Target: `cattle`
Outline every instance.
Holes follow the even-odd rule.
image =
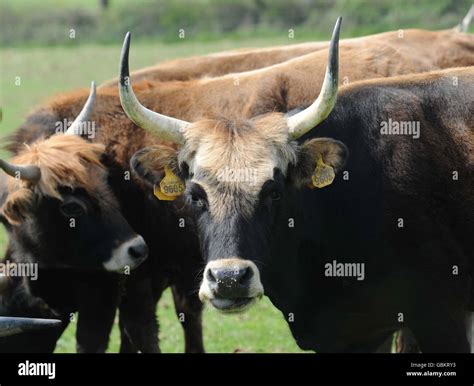
[[[237,72],[243,72],[265,67],[316,51],[327,48],[328,42],[309,42],[304,43],[264,48],[250,49],[240,49],[216,53],[203,56],[197,56],[167,61],[135,71],[131,75],[131,79],[135,82],[146,80],[149,81],[160,81],[164,82],[173,81],[185,81],[208,76],[219,76]],[[119,79],[115,78],[101,83],[101,87],[117,86],[118,80]]]
[[[148,256],[148,248],[143,238],[134,232],[119,210],[120,206],[116,196],[108,186],[109,175],[101,160],[105,148],[99,144],[89,144],[74,133],[86,120],[92,108],[94,96],[92,93],[82,111],[66,133],[24,145],[24,149],[16,154],[11,163],[1,160],[1,168],[9,175],[2,193],[2,217],[11,239],[6,258],[20,264],[39,264],[41,280],[29,280],[30,288],[48,300],[48,305],[56,311],[66,327],[71,313],[78,310],[80,314],[77,331],[79,351],[105,351],[106,340],[112,324],[117,303],[108,299],[116,299],[119,290],[117,274],[104,271],[118,272],[138,267]],[[14,283],[13,290],[16,295],[13,299],[25,300],[20,283]],[[52,283],[59,284],[60,292]],[[71,282],[76,284],[72,289]]]
[[[169,82],[157,82],[145,81],[138,84],[142,103],[148,108],[185,120],[194,120],[211,117],[224,116],[231,118],[250,117],[280,108],[273,103],[283,99],[290,110],[313,100],[323,81],[322,69],[324,68],[327,56],[327,50],[320,50],[282,63],[256,70],[218,77]],[[454,40],[443,49],[433,50],[430,42],[426,41],[415,49],[381,43],[373,44],[362,50],[346,48],[340,51],[340,77],[342,82],[349,83],[364,79],[373,79],[405,74],[416,73],[459,66],[467,66],[474,65],[474,36],[466,34],[456,33],[460,40]],[[125,40],[125,48],[128,53],[131,37],[129,33]],[[406,33],[404,42],[410,40]]]
[[[60,315],[66,327],[72,312],[79,311],[79,318],[77,331],[78,351],[101,352],[105,350],[116,307],[120,298],[122,343],[121,352],[136,351],[159,352],[155,311],[156,303],[163,290],[172,283],[176,309],[184,327],[187,352],[203,352],[203,347],[200,316],[201,306],[194,287],[188,288],[194,282],[198,269],[192,269],[201,259],[197,248],[191,243],[178,243],[177,233],[183,232],[177,225],[184,217],[177,213],[173,216],[166,203],[160,203],[153,195],[124,178],[126,173],[112,156],[107,155],[103,144],[89,142],[77,135],[55,134],[55,122],[62,122],[70,105],[58,106],[58,100],[47,110],[32,114],[24,127],[16,132],[9,147],[16,155],[13,160],[29,166],[20,166],[2,161],[2,168],[13,176],[19,169],[23,178],[26,171],[34,170],[49,181],[48,190],[33,183],[24,187],[22,193],[31,200],[26,207],[21,201],[15,201],[17,194],[14,183],[23,184],[22,180],[9,179],[7,189],[3,191],[2,214],[10,235],[10,247],[6,258],[16,261],[29,260],[40,263],[39,281],[28,281],[32,294],[44,298],[52,310]],[[161,229],[166,236],[161,239],[154,238],[149,244],[152,258],[125,280],[117,275],[103,272],[93,265],[87,266],[88,262],[98,264],[102,255],[107,256],[107,250],[101,249],[101,240],[114,239],[105,231],[97,228],[87,217],[96,217],[118,227],[125,216],[143,236],[149,234],[151,229]],[[92,239],[89,243],[91,251],[80,249],[89,234],[82,235],[68,229],[66,220],[56,213],[66,200],[91,213],[77,213],[77,228],[88,230],[97,240]],[[31,302],[21,283],[13,283],[12,289],[14,296],[6,296],[7,309],[14,310],[18,303]],[[113,270],[120,268],[118,264],[133,268],[133,261],[122,258],[116,263],[102,262],[102,268]],[[132,251],[137,260],[148,248],[140,235],[144,250]],[[19,307],[18,312],[37,312],[37,306]],[[91,106],[80,114],[82,122],[91,111]],[[143,217],[142,212],[158,212],[157,216]],[[92,89],[87,105],[95,99],[95,88]],[[72,264],[66,257],[83,256]],[[74,133],[78,125],[74,123],[66,133]],[[115,236],[115,243],[119,245],[121,233]],[[49,340],[44,347],[55,347]],[[187,264],[180,263],[183,258],[187,258]],[[100,129],[102,135],[106,127]],[[50,205],[44,209],[45,202]],[[37,164],[41,165],[39,173]]]
[[[139,96],[151,107],[167,114],[178,114],[183,119],[197,119],[204,114],[217,114],[223,111],[228,114],[241,114],[242,108],[238,98],[245,100],[245,95],[239,92],[228,96],[228,101],[221,97],[219,103],[215,103],[218,91],[234,86],[235,79],[231,76],[219,78],[186,82],[152,83],[143,86]],[[105,88],[99,93],[95,117],[99,127],[104,129],[99,130],[94,142],[106,144],[106,153],[111,164],[110,169],[117,185],[111,184],[121,195],[120,202],[129,203],[131,198],[124,193],[128,190],[123,187],[123,174],[133,153],[141,148],[157,142],[152,136],[130,124],[124,117],[115,91]],[[49,137],[53,132],[54,123],[78,114],[79,101],[85,99],[84,93],[76,92],[65,96],[60,100],[53,101],[49,108],[39,110],[30,117],[22,130],[10,147],[13,152],[21,152],[23,142],[32,143],[42,136]],[[305,66],[313,66],[310,60],[315,59],[321,68],[323,55],[308,57],[305,61],[291,61],[280,66],[273,66],[268,69],[241,74],[241,78],[249,95],[257,95],[266,89],[265,84],[282,81],[281,91],[292,82],[304,81],[299,76],[292,79],[284,79],[285,74],[294,67],[301,72]],[[154,229],[167,229],[167,223],[161,223],[158,227],[153,224],[144,223],[142,213],[156,213],[160,215],[167,212],[160,209],[155,212],[156,200],[151,193],[151,188],[136,188],[136,198],[133,202],[146,202],[141,208],[125,205],[121,210],[128,211],[126,218],[141,235],[147,231],[153,241],[156,237]],[[403,65],[404,59],[394,54],[390,60],[398,60],[403,64],[388,69],[390,62],[382,60],[376,61],[381,67],[376,71],[374,66],[367,71],[366,77],[376,77],[395,74],[399,71],[411,71],[415,65],[408,63]],[[451,62],[443,62],[443,67],[456,61],[465,61],[469,51],[469,46],[463,50],[459,45],[451,48],[457,55],[450,55]],[[352,60],[352,65],[358,60],[365,64],[370,57],[374,58],[377,53],[375,48],[370,55],[366,51],[360,56],[350,55],[350,50],[345,51],[347,60]],[[149,288],[149,279],[140,281],[143,285],[133,291],[128,288],[126,293],[135,293],[141,299],[150,299],[142,293]],[[199,319],[196,312],[185,311],[185,315],[192,317],[187,319],[193,330],[198,329]],[[164,239],[169,252],[176,247],[172,241],[183,236],[184,232]],[[135,133],[128,149],[124,149],[120,139],[131,137],[130,132]],[[193,267],[195,258],[192,265],[187,262],[174,262],[175,266],[172,270],[176,271],[185,266]],[[123,301],[121,307],[133,308],[137,304],[132,301]],[[269,108],[270,104],[263,106],[260,99],[255,104],[258,110]],[[274,102],[278,95],[266,95],[264,99]],[[181,288],[193,282],[188,273],[188,279],[183,281]],[[311,96],[311,87],[308,87],[308,94],[300,95],[303,99]],[[155,241],[157,250],[163,251],[160,241]],[[137,316],[134,322],[135,326],[143,325]],[[436,62],[419,69],[421,71],[434,65],[439,66]],[[139,313],[130,311],[122,314],[139,315]],[[197,337],[195,346],[199,347],[201,339]],[[192,112],[188,108],[188,101],[192,101]],[[188,240],[193,237],[191,232],[185,236]],[[145,271],[146,262],[136,273],[141,270]],[[193,304],[191,311],[200,308]],[[146,307],[149,312],[151,307],[149,302]],[[354,78],[363,76],[360,72]],[[185,95],[180,94],[183,90],[187,91]],[[126,283],[139,283],[139,280]],[[158,295],[163,287],[159,286]],[[185,296],[177,297],[186,300]],[[130,347],[122,349],[126,352]],[[176,224],[176,217],[172,223]],[[168,100],[169,104],[163,104]]]
[[[119,271],[125,267],[138,267],[147,258],[147,247],[142,237],[135,233],[121,214],[116,211],[119,206],[115,196],[106,185],[108,176],[101,160],[104,148],[100,143],[91,145],[78,137],[75,133],[89,115],[95,98],[94,89],[80,114],[63,135],[54,136],[44,141],[39,141],[24,147],[23,151],[15,155],[11,163],[1,160],[0,167],[11,177],[7,179],[2,205],[2,215],[9,224],[9,230],[22,242],[20,248],[26,245],[35,245],[35,261],[46,267],[51,265],[51,258],[59,253],[44,252],[42,248],[54,248],[61,253],[66,250],[68,243],[76,242],[77,248],[61,258],[60,262],[54,261],[53,265],[87,269],[105,269],[109,271]],[[98,197],[90,202],[80,199],[89,196]],[[79,199],[72,194],[73,190],[78,190]],[[49,243],[41,244],[37,241],[41,238]],[[45,218],[42,213],[49,214]]]
[[[135,83],[143,81],[161,82],[178,81],[188,81],[196,78],[221,76],[233,73],[239,73],[259,69],[284,62],[291,59],[328,48],[330,42],[322,41],[252,49],[242,49],[227,51],[206,55],[168,61],[138,70],[131,73],[131,81]],[[357,38],[344,39],[340,41],[340,50],[367,50],[375,45],[379,47],[383,46],[394,51],[401,50],[403,58],[415,58],[415,61],[435,63],[444,59],[448,52],[455,54],[459,48],[466,44],[473,46],[472,37],[459,32],[466,32],[473,16],[472,8],[460,24],[458,28],[439,31],[431,31],[416,29],[410,29],[385,32]],[[424,54],[422,58],[416,58],[416,52],[425,51],[427,46],[436,46],[437,50],[430,50]],[[101,87],[117,86],[118,78],[103,83]]]
[[[131,162],[134,171],[151,185],[159,184],[164,163],[187,185],[182,198],[194,214],[203,255],[207,261],[199,293],[202,300],[224,313],[244,311],[265,294],[281,312],[300,347],[321,352],[349,352],[372,351],[399,328],[409,328],[414,334],[422,352],[469,352],[465,323],[466,312],[472,309],[472,289],[471,285],[473,248],[470,238],[474,230],[473,172],[474,72],[473,68],[462,68],[359,82],[342,87],[336,100],[338,85],[338,39],[340,24],[338,19],[331,43],[327,68],[319,95],[315,101],[295,106],[292,94],[302,94],[298,89],[276,94],[278,110],[247,118],[213,118],[190,122],[145,109],[134,96],[128,77],[127,54],[123,56],[120,90],[123,109],[134,123],[165,140],[174,142],[178,148],[173,154],[168,145],[155,146],[137,152]],[[319,78],[318,74],[306,72],[307,78]]]

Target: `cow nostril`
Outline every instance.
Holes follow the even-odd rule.
[[[144,242],[139,242],[129,247],[128,251],[129,255],[136,259],[146,258],[148,254],[148,248],[146,243]]]
[[[212,269],[208,269],[207,272],[207,280],[211,283],[216,283],[217,281],[217,279],[215,275],[212,271]]]
[[[238,280],[239,284],[246,284],[249,282],[253,275],[253,271],[250,267],[246,267],[246,268],[240,270]]]

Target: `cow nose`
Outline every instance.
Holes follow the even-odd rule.
[[[217,298],[236,298],[248,296],[248,292],[251,282],[251,280],[254,274],[251,267],[231,267],[227,268],[218,267],[214,268],[210,268],[207,273],[207,279],[212,290]]]
[[[137,260],[141,260],[146,258],[148,255],[148,247],[142,237],[136,237],[131,244],[128,249],[128,254],[132,257]]]

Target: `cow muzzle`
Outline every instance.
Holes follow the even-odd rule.
[[[259,271],[257,267],[252,261],[235,258],[228,258],[211,261],[207,264],[199,293],[199,297],[203,302],[207,301],[216,309],[223,312],[239,312],[244,310],[250,306],[255,300],[261,298],[264,292],[260,279]]]
[[[141,236],[137,236],[123,243],[113,251],[111,258],[103,264],[105,269],[108,271],[117,272],[121,272],[128,268],[133,269],[137,268],[140,264],[144,262],[148,256],[148,247],[144,240]]]

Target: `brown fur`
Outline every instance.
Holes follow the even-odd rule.
[[[167,61],[135,71],[131,75],[132,82],[139,82],[143,80],[158,81],[164,82],[169,81],[185,81],[208,76],[219,76],[227,74],[252,70],[283,62],[289,59],[296,57],[328,47],[328,42],[313,42],[309,43],[305,43],[265,48],[241,49],[227,51],[201,56],[197,56]],[[118,77],[103,83],[102,87],[116,86],[118,81]]]
[[[178,118],[191,121],[222,116],[231,119],[250,117],[273,110],[278,111],[284,107],[288,110],[309,104],[319,95],[327,60],[327,50],[321,50],[285,62],[258,70],[212,78],[201,79],[184,82],[160,82],[152,84],[151,88],[140,93],[139,99],[146,106],[156,111]],[[377,42],[363,49],[348,48],[340,47],[340,83],[344,84],[366,79],[370,79],[422,72],[456,66],[474,65],[474,37],[457,33],[454,37],[443,43],[443,48],[450,42],[449,47],[432,50],[432,40],[426,40],[424,45],[414,50],[410,45],[409,35],[405,35],[398,46]],[[268,101],[277,89],[284,98],[284,105],[273,106]]]
[[[187,162],[192,181],[201,185],[207,193],[210,211],[215,219],[221,219],[233,212],[250,216],[263,183],[273,177],[273,169],[278,168],[286,175],[287,168],[293,166],[291,177],[297,186],[306,185],[314,169],[316,160],[320,155],[326,164],[331,165],[336,172],[340,170],[347,155],[347,149],[340,142],[326,138],[311,139],[298,148],[295,142],[288,142],[288,130],[286,118],[282,113],[270,113],[247,120],[202,120],[194,123],[185,133],[185,145],[179,153],[179,163]],[[407,88],[413,85],[421,87],[441,78],[450,79],[472,77],[472,68],[439,71],[427,74],[417,74],[387,79],[363,81],[340,88],[340,94],[350,93],[355,89],[361,89],[373,87],[399,86],[405,84]],[[453,136],[465,154],[467,164],[473,164],[472,157],[474,146],[472,133],[468,129],[463,133],[458,130]],[[221,181],[218,176],[225,168],[235,171],[247,170],[253,172],[254,180]],[[152,166],[159,169],[159,164],[155,162]],[[154,154],[147,154],[151,159]]]
[[[264,182],[273,178],[273,167],[278,167],[286,171],[288,164],[296,162],[296,148],[295,143],[288,143],[288,129],[285,117],[281,114],[277,113],[260,116],[250,121],[206,120],[197,122],[186,133],[186,140],[185,145],[179,156],[180,160],[187,162],[194,176],[191,180],[199,183],[208,194],[210,211],[215,218],[222,219],[232,211],[241,213],[250,217],[259,192]],[[240,176],[236,178],[224,178],[230,172]],[[239,207],[232,207],[227,204],[232,202],[239,203]],[[248,198],[248,200],[233,200],[235,196]]]
[[[155,83],[146,81],[134,85],[138,98],[147,108],[178,118],[192,121],[223,116],[229,119],[243,119],[271,111],[285,111],[310,104],[318,95],[324,74],[327,58],[327,50],[322,50],[266,68],[238,74],[238,85],[234,74],[221,77],[180,82],[163,82]],[[350,83],[364,79],[371,79],[427,71],[433,68],[470,64],[474,64],[474,36],[446,31],[433,32],[406,30],[403,38],[394,37],[393,33],[386,33],[385,37],[391,36],[391,44],[378,42],[372,44],[364,43],[364,49],[349,47],[340,47],[340,80],[343,85],[346,76]],[[129,161],[134,153],[144,147],[162,143],[152,135],[133,125],[123,113],[115,87],[100,89],[93,118],[100,128],[95,142],[106,144],[106,152],[127,169]],[[52,99],[48,106],[41,108],[41,113],[56,117],[74,119],[87,97],[87,91],[81,90]],[[26,130],[17,135],[15,143],[22,143],[21,137],[28,135]],[[205,132],[209,123],[202,122],[200,131]],[[437,42],[441,48],[433,50],[433,42]],[[262,122],[271,118],[259,118],[255,123]],[[256,148],[256,143],[248,143],[249,148]],[[9,148],[16,151],[17,144]],[[416,44],[417,50],[411,52]]]
[[[164,82],[169,81],[183,81],[212,76],[212,77],[254,70],[284,62],[291,59],[314,52],[327,49],[330,42],[324,41],[263,48],[241,49],[228,51],[212,54],[168,61],[133,72],[131,76],[133,84],[143,80]],[[430,31],[414,29],[402,30],[402,35],[397,31],[386,32],[358,38],[344,39],[339,42],[342,49],[366,50],[373,45],[381,44],[411,58],[417,62],[436,63],[433,69],[450,67],[452,62],[462,60],[458,55],[465,56],[457,46],[473,47],[472,38],[468,35],[450,30],[440,31]],[[414,56],[417,51],[425,51],[427,45],[438,49],[429,51],[427,55]],[[117,78],[101,84],[105,87],[117,85]],[[442,63],[446,60],[444,56],[439,56],[440,51],[445,52],[448,59],[448,63]],[[389,64],[394,72],[398,64],[394,62]],[[468,65],[468,63],[458,63],[458,65]]]
[[[221,77],[186,81],[162,82],[144,81],[133,85],[139,99],[146,107],[164,114],[193,122],[205,118],[218,118],[223,116],[229,119],[242,119],[273,111],[285,111],[312,103],[319,93],[327,60],[327,50],[322,50],[262,69],[238,74],[238,85],[233,74]],[[448,31],[435,32],[406,30],[402,39],[393,32],[380,35],[380,41],[370,44],[366,41],[360,50],[342,46],[340,53],[340,84],[344,85],[346,76],[350,84],[358,80],[379,78],[426,71],[435,68],[474,64],[474,36]],[[124,114],[118,97],[117,87],[99,89],[93,119],[101,128],[95,141],[107,144],[106,151],[115,157],[120,164],[127,165],[132,155],[141,148],[160,143],[156,138],[133,125]],[[87,90],[81,90],[55,97],[37,113],[70,119],[76,117],[87,97]],[[433,41],[440,45],[440,49],[433,50]],[[364,38],[354,39],[354,45],[358,42]],[[15,151],[15,145],[9,149]]]
[[[62,200],[58,187],[82,188],[91,193],[96,189],[97,179],[92,178],[93,174],[91,167],[104,168],[99,159],[104,150],[104,146],[97,144],[91,144],[76,136],[55,135],[46,140],[41,139],[30,145],[24,145],[24,150],[12,159],[11,163],[22,165],[35,165],[41,168],[41,178],[39,182],[33,185],[29,182],[8,176],[7,188],[9,193],[1,211],[12,224],[17,223],[26,217],[33,206],[36,199],[40,196],[48,196]]]

